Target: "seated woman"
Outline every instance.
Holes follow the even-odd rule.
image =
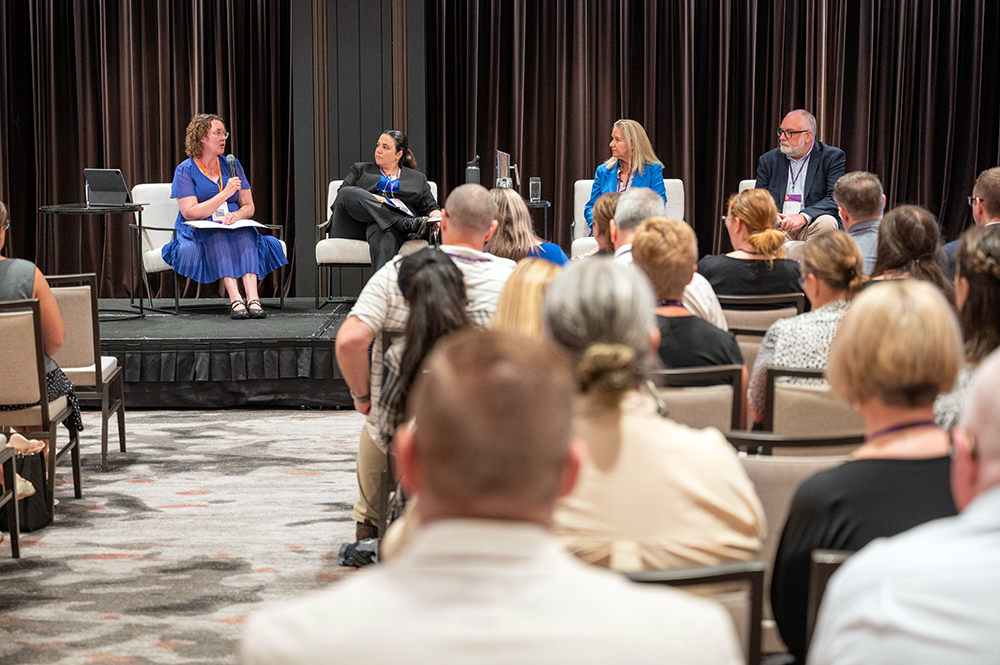
[[[538,339],[545,337],[542,321],[542,310],[544,299],[554,279],[560,272],[560,266],[549,261],[536,258],[527,258],[519,262],[504,286],[500,296],[496,312],[490,322],[490,329],[517,332]]]
[[[956,514],[949,483],[949,436],[934,423],[932,407],[936,396],[952,388],[961,362],[961,340],[958,325],[947,301],[936,288],[919,280],[900,280],[872,286],[857,297],[844,317],[831,347],[827,374],[832,391],[838,398],[855,406],[866,427],[866,440],[842,466],[819,473],[802,484],[794,496],[778,547],[771,585],[771,606],[782,638],[799,664],[806,660],[806,615],[811,551],[815,549],[858,550],[876,538],[895,535],[922,523]]]
[[[632,187],[645,187],[655,190],[666,202],[667,198],[663,182],[662,164],[657,158],[644,129],[640,123],[629,119],[620,119],[614,123],[611,134],[611,157],[596,168],[590,199],[585,206],[584,215],[589,228],[593,228],[592,213],[597,200],[602,194],[613,192],[623,192]]]
[[[617,192],[608,192],[600,196],[594,205],[592,213],[592,234],[597,243],[596,247],[587,253],[573,258],[578,258],[599,255],[613,255],[614,249],[610,237],[610,223],[614,216],[616,207],[621,194]]]
[[[409,148],[407,136],[399,130],[388,130],[379,136],[374,152],[374,163],[361,162],[355,163],[339,189],[332,211],[329,237],[368,240],[374,273],[393,258],[407,239],[426,237],[441,214],[426,177],[418,170],[416,159]],[[397,206],[401,202],[408,212]]]
[[[817,237],[804,246],[802,263],[805,274],[802,280],[802,288],[812,307],[810,311],[792,318],[780,319],[770,326],[763,339],[752,369],[748,399],[753,421],[763,422],[767,366],[775,366],[821,370],[826,368],[829,348],[852,299],[859,293],[867,281],[864,275],[862,254],[849,235],[842,231],[834,231]],[[814,380],[781,378],[781,382],[808,381]]]
[[[976,226],[965,233],[959,243],[956,256],[955,295],[964,342],[964,361],[954,388],[951,392],[938,398],[934,406],[935,419],[941,428],[949,430],[958,424],[974,372],[985,358],[1000,345],[1000,224],[981,227]]]
[[[722,220],[726,227],[734,250],[726,255],[708,255],[698,262],[698,271],[709,281],[717,295],[763,295],[800,292],[800,271],[796,261],[784,258],[785,234],[774,227],[777,211],[773,198],[766,190],[750,189],[730,196],[727,215]]]
[[[210,219],[225,225],[252,218],[255,209],[249,182],[239,160],[235,160],[235,173],[231,172],[223,155],[229,135],[221,118],[213,114],[199,114],[192,119],[186,130],[185,147],[188,158],[176,167],[170,197],[177,199],[179,211],[175,224],[176,238],[162,248],[163,258],[178,274],[205,285],[222,279],[230,300],[230,314],[233,319],[265,318],[266,314],[259,301],[258,280],[274,270],[288,263],[278,239],[260,234],[256,228],[226,229],[195,229],[184,222]],[[246,301],[241,297],[238,280],[242,280],[246,293]]]
[[[495,205],[498,225],[495,231],[486,243],[484,251],[493,255],[517,261],[527,257],[537,257],[559,265],[565,264],[569,259],[558,245],[543,240],[535,236],[528,208],[519,194],[510,188],[494,188],[489,192]]]
[[[553,532],[570,551],[584,562],[623,571],[694,567],[754,558],[765,535],[763,511],[759,499],[733,448],[716,429],[696,430],[673,422],[657,413],[656,402],[644,383],[660,338],[653,314],[654,297],[647,279],[635,269],[603,257],[571,263],[554,281],[545,300],[544,319],[548,335],[567,352],[575,367],[582,391],[576,410],[575,432],[589,450],[572,493],[560,501],[554,516]]]
[[[886,213],[879,227],[876,260],[870,277],[874,281],[911,278],[927,281],[938,287],[950,302],[954,304],[954,288],[945,276],[947,260],[941,242],[940,232],[934,215],[924,208],[914,205],[903,205],[895,208]]]
[[[66,332],[58,305],[47,282],[41,272],[33,263],[21,259],[7,258],[0,254],[0,301],[38,299],[40,314],[46,377],[47,398],[50,403],[61,397],[66,397],[73,413],[64,423],[70,431],[81,431],[83,427],[79,405],[73,385],[51,357],[63,346]],[[8,444],[22,454],[38,453],[38,442],[27,440],[15,433]],[[0,253],[5,246],[7,232],[10,226],[9,214],[6,205],[0,201]],[[35,491],[30,484],[18,477],[18,499],[30,496]],[[2,411],[18,411],[38,404],[0,405]],[[50,454],[46,446],[45,453]]]

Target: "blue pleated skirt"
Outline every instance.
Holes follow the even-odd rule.
[[[256,274],[259,279],[276,269],[288,264],[278,239],[272,236],[260,234],[256,228],[247,228],[235,230],[197,229],[180,222],[177,226],[177,238],[163,247],[162,256],[178,274],[204,284],[212,283],[223,277],[239,278],[248,273]]]

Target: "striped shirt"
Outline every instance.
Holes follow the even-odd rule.
[[[383,332],[404,332],[409,310],[398,284],[399,264],[403,257],[397,256],[372,275],[349,314],[357,317],[375,333],[371,357],[371,407],[366,423],[373,441],[379,442],[378,429],[378,408],[383,370]],[[463,273],[467,297],[467,313],[472,323],[484,327],[488,325],[497,307],[500,294],[516,263],[510,260],[460,246],[443,245],[439,248],[449,256]]]

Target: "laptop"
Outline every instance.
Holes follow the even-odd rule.
[[[87,203],[88,207],[115,206],[132,203],[130,194],[120,169],[84,169],[84,176],[89,189]]]

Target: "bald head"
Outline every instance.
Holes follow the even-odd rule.
[[[420,493],[421,518],[464,517],[534,521],[548,524],[556,498],[563,492],[571,432],[575,381],[564,358],[552,344],[509,332],[470,330],[442,339],[427,360],[411,394],[411,411],[417,416],[412,441],[399,447],[405,486]]]
[[[477,184],[464,184],[454,189],[447,198],[444,209],[448,229],[442,231],[446,235],[450,233],[482,239],[487,235],[496,216],[496,207],[487,189]],[[443,238],[444,244],[457,244],[449,242],[447,238]]]

